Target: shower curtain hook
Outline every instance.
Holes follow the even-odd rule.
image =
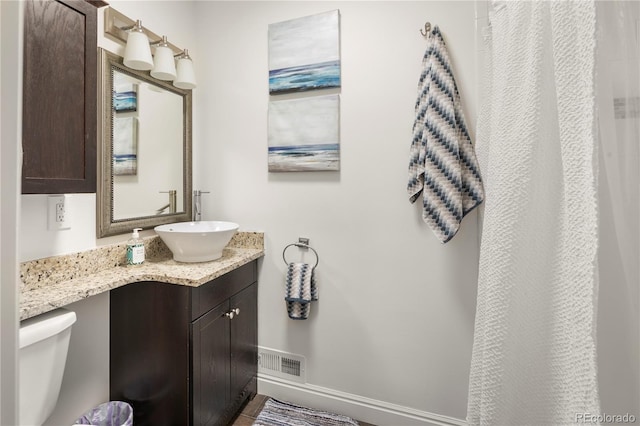
[[[431,25],[430,22],[426,22],[424,26],[424,30],[422,29],[420,29],[420,33],[425,37],[427,37],[429,34],[431,29]]]

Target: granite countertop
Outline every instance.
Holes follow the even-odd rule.
[[[144,264],[127,266],[124,257],[126,243],[117,244],[83,252],[25,262],[20,265],[21,271],[20,320],[23,320],[113,289],[127,284],[144,281],[156,281],[195,287],[199,286],[264,255],[264,237],[263,233],[238,232],[224,250],[222,258],[210,262],[192,263],[177,262],[173,260],[170,252],[157,236],[144,238],[146,257]]]

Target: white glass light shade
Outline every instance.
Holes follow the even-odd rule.
[[[177,76],[173,83],[173,85],[179,88],[184,89],[192,89],[196,87],[195,73],[194,72],[193,63],[191,59],[187,57],[183,57],[177,61]]]
[[[155,51],[154,60],[154,65],[153,69],[150,73],[152,77],[162,80],[174,80],[176,77],[176,69],[173,51],[168,46],[158,46]]]
[[[127,67],[138,70],[151,70],[154,65],[148,38],[143,32],[131,31],[128,35],[123,63]]]

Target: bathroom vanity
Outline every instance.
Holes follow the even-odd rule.
[[[180,263],[172,259],[172,254],[158,236],[143,238],[147,259],[143,265],[126,266],[125,254],[126,243],[104,246],[88,251],[28,261],[21,264],[21,285],[20,318],[24,320],[104,292],[110,292],[110,400],[125,400],[134,406],[135,425],[226,425],[243,403],[256,393],[257,353],[257,262],[264,256],[264,235],[259,232],[239,232],[231,239],[219,260],[197,263]]]
[[[149,281],[121,287],[110,292],[110,400],[125,400],[134,407],[134,425],[227,425],[246,400],[256,394],[257,356],[257,262],[255,260],[198,287],[192,287]]]

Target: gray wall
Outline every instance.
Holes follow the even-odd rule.
[[[265,230],[267,254],[260,269],[259,316],[259,343],[263,346],[307,357],[307,385],[264,385],[260,388],[296,402],[313,392],[313,404],[332,408],[346,400],[344,409],[361,420],[384,424],[378,418],[386,408],[427,418],[441,416],[465,419],[477,280],[478,238],[475,212],[464,219],[461,231],[450,243],[442,246],[422,220],[419,206],[410,204],[405,190],[417,83],[426,42],[419,32],[427,20],[439,25],[446,38],[470,126],[475,122],[475,8],[473,2],[197,2],[197,23],[201,53],[196,60],[200,78],[196,108],[198,136],[194,152],[196,188],[212,191],[203,198],[205,218],[237,221],[242,228]],[[267,172],[268,24],[339,8],[341,15],[342,80],[341,99],[341,172],[276,174]],[[285,267],[281,254],[284,247],[302,236],[309,237],[321,260],[317,270],[320,300],[312,306],[310,320],[297,322],[288,320],[283,300]],[[294,260],[298,255],[295,250],[288,253]]]

